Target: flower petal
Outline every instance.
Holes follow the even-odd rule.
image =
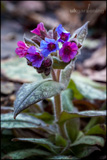
[[[61,57],[63,61],[67,63],[67,61],[68,63],[71,59],[70,55],[63,54],[63,56]]]
[[[55,43],[56,42],[55,39],[51,39],[46,37],[45,40],[47,43]]]
[[[42,40],[40,44],[40,49],[48,48],[47,47],[48,43],[43,40]]]
[[[35,56],[35,52],[38,50],[34,47],[36,46],[32,46],[26,51],[30,54],[34,54]]]
[[[36,28],[33,30],[31,30],[31,32],[40,36],[41,35],[39,30]]]
[[[60,24],[56,29],[58,36],[58,41],[61,42],[65,42],[69,40],[67,39],[69,39],[71,35],[70,32],[68,32],[63,28],[61,24]]]
[[[35,61],[35,55],[29,54],[28,55],[27,53],[26,58],[31,62]]]
[[[18,47],[25,48],[26,48],[26,46],[24,42],[22,41],[18,41],[17,43]]]
[[[37,55],[36,54],[35,59],[32,64],[32,66],[39,68],[41,65],[44,59],[44,57],[39,55]]]
[[[62,32],[66,31],[65,30],[62,26],[60,23],[59,25],[56,29],[56,30],[59,36]]]
[[[70,55],[71,60],[72,59],[76,56],[77,52],[78,51],[72,51]]]
[[[24,50],[21,48],[16,48],[15,52],[16,52],[17,55],[21,58],[26,56],[27,52],[27,50],[22,51]]]
[[[43,23],[41,22],[36,26],[38,27],[33,30],[31,30],[31,32],[40,36],[41,36],[40,30],[41,31],[46,31],[46,30]]]
[[[63,55],[63,46],[59,51],[59,54],[61,58]]]
[[[48,49],[43,49],[41,52],[41,54],[45,57],[47,57],[49,54],[50,53]]]
[[[45,31],[45,28],[43,22],[40,22],[37,26],[37,28],[43,31]]]
[[[56,50],[60,50],[59,49],[58,41],[55,42],[56,46]]]
[[[71,43],[72,50],[78,50],[78,47],[76,43],[74,42]]]

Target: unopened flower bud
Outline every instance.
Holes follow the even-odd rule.
[[[44,68],[40,67],[41,68],[36,68],[37,72],[39,73],[43,73],[44,72]]]
[[[51,69],[51,68],[50,66],[49,68],[45,68],[44,73],[47,77],[50,73]]]
[[[70,41],[70,42],[74,42],[74,43],[78,44],[78,42],[76,38],[72,38]]]
[[[78,48],[80,49],[82,46],[82,44],[78,43]]]
[[[57,36],[56,26],[53,30],[53,39],[57,40],[58,34]]]
[[[43,38],[39,38],[41,37],[37,35],[35,36],[34,36],[30,39],[33,41],[39,45],[40,45],[40,43],[42,39]]]
[[[51,66],[52,65],[52,61],[51,57],[47,57],[43,60],[42,65],[42,66],[46,68]]]
[[[32,62],[30,62],[27,58],[27,65],[32,66]]]
[[[77,38],[77,34],[73,37],[76,38]]]

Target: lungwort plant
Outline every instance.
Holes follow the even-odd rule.
[[[11,113],[5,114],[2,118],[3,128],[29,128],[39,132],[41,130],[41,137],[37,138],[28,138],[14,138],[13,141],[23,141],[23,143],[29,142],[35,144],[32,148],[21,150],[15,151],[8,154],[9,157],[23,159],[27,157],[34,156],[42,156],[42,159],[73,159],[71,160],[82,158],[87,156],[96,150],[99,150],[99,147],[104,147],[105,125],[105,119],[106,113],[103,106],[100,110],[90,110],[80,111],[76,108],[72,102],[72,100],[76,99],[78,100],[87,99],[91,102],[97,99],[104,100],[106,99],[105,92],[98,89],[97,83],[94,84],[94,87],[90,85],[84,81],[84,83],[80,81],[79,77],[72,79],[72,72],[74,68],[76,59],[80,56],[81,49],[84,41],[87,35],[87,30],[88,21],[81,27],[75,31],[73,35],[69,32],[64,29],[61,24],[57,27],[51,30],[47,31],[42,22],[37,25],[37,28],[31,31],[34,35],[30,40],[24,36],[24,41],[20,41],[17,43],[18,47],[15,51],[17,55],[21,58],[23,57],[27,60],[27,64],[35,69],[38,73],[42,75],[43,80],[37,81],[36,82],[23,84],[16,95],[16,99],[14,103],[14,116],[15,120],[14,121]],[[38,102],[46,99],[52,102],[53,102],[53,109],[54,113],[52,114],[41,109]],[[91,119],[84,128],[80,130],[80,118],[87,118],[87,117]],[[40,113],[33,112],[28,112],[28,107],[30,108],[32,105],[40,109],[39,111]],[[7,124],[11,121],[10,125]],[[23,111],[25,113],[19,113]],[[16,118],[17,114],[19,116]]]

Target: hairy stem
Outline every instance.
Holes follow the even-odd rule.
[[[51,72],[53,80],[56,81],[57,81],[56,74],[55,76],[55,72],[52,68],[52,72]]]
[[[60,117],[60,115],[62,111],[61,101],[60,94],[59,94],[55,96],[54,97],[54,111],[55,121],[58,121]],[[58,132],[61,133],[59,134],[65,138],[67,138],[64,126],[64,124],[62,125],[57,124],[58,128]]]
[[[54,110],[55,122],[57,122],[59,120],[60,116],[61,113],[63,109],[62,110],[61,99],[61,95],[59,94],[55,96],[54,97]],[[64,124],[62,125],[57,124],[58,130],[58,131],[62,137],[63,136],[65,138],[67,138],[64,126]],[[52,70],[52,74],[53,80],[58,81],[59,81],[60,74],[60,70],[57,70],[57,76],[54,71],[55,70]]]
[[[59,82],[60,75],[60,71],[62,70],[58,69],[57,72],[57,81]]]

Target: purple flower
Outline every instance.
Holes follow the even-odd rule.
[[[77,44],[74,42],[66,42],[62,45],[64,46],[59,50],[59,54],[63,61],[67,63],[68,62],[76,56],[78,49]]]
[[[17,44],[19,48],[18,49],[17,47],[15,51],[18,56],[19,54],[20,59],[22,57],[25,57],[27,53],[28,46],[26,46],[26,44],[22,41],[18,41]]]
[[[71,36],[69,32],[68,32],[63,28],[61,24],[56,28],[56,29],[58,36],[58,41],[61,42],[67,42],[70,37]]]
[[[43,23],[41,22],[36,26],[38,27],[31,31],[31,32],[38,35],[39,36],[41,36],[41,31],[46,32],[46,30]]]
[[[27,53],[26,57],[31,63],[32,61],[32,66],[39,68],[41,65],[44,58],[38,50],[33,46],[31,46],[28,50],[28,55]]]
[[[40,44],[40,49],[42,49],[41,54],[45,57],[46,57],[52,52],[56,52],[54,51],[59,50],[58,41],[56,41],[53,39],[45,38],[45,42],[43,39]]]
[[[51,57],[47,56],[49,57],[44,58],[44,59],[40,68],[36,68],[38,73],[44,73],[47,77],[50,73],[52,68],[52,61]]]

